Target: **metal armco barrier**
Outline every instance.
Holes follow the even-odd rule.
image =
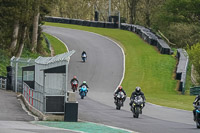
[[[182,92],[183,95],[185,92],[185,84],[186,80],[187,70],[189,59],[189,57],[185,49],[177,49],[177,56],[179,63],[178,61],[176,72],[176,79],[179,80],[180,80],[179,88],[178,90]]]
[[[139,25],[135,25],[131,24],[121,23],[120,25],[120,29],[129,31],[133,32],[137,34],[144,40],[148,43],[157,47],[161,54],[168,54],[168,55],[172,54],[171,48],[168,45],[162,38],[155,34],[149,29],[145,27]],[[85,26],[97,27],[108,28],[118,28],[118,24],[116,23],[109,22],[93,21],[84,20],[76,19],[65,18],[59,17],[45,16],[45,21],[47,22],[62,23],[69,24],[73,24]]]
[[[190,95],[196,95],[200,94],[200,86],[195,86],[197,87],[191,87],[190,90]]]
[[[2,89],[6,90],[6,79],[0,78],[0,89]]]

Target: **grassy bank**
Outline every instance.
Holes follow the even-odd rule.
[[[5,76],[5,78],[7,74],[6,67],[7,66],[11,63],[9,63],[10,58],[9,55],[7,55],[8,52],[4,50],[0,50],[0,76]]]
[[[67,28],[83,30],[97,33],[108,37],[120,43],[125,51],[126,61],[126,66],[125,77],[122,85],[130,97],[132,92],[136,86],[141,86],[142,90],[145,94],[148,102],[160,105],[188,110],[192,110],[192,103],[194,99],[194,96],[184,95],[179,94],[176,90],[178,81],[174,80],[174,72],[176,64],[176,60],[173,56],[169,55],[163,55],[158,52],[156,48],[150,45],[145,42],[137,35],[131,32],[117,29],[113,29],[99,28],[82,26],[65,24],[56,23],[52,23],[46,22],[45,25],[55,26]]]
[[[51,45],[54,51],[54,53],[55,55],[60,54],[68,51],[67,50],[66,48],[61,41],[51,35],[47,34],[48,33],[43,32],[50,42]]]

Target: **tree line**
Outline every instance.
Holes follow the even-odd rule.
[[[164,39],[167,39],[167,41],[171,47],[176,48],[186,48],[191,58],[191,60],[200,76],[200,61],[199,63],[200,57],[198,52],[199,50],[200,32],[200,0],[111,0],[111,15],[118,15],[119,11],[121,19],[127,23],[141,25],[145,27],[149,28],[153,31],[162,36],[164,35]],[[109,0],[58,0],[55,8],[51,10],[50,15],[53,16],[65,17],[69,18],[78,19],[89,20],[94,21],[94,13],[96,10],[99,14],[99,21],[108,21]],[[198,81],[200,82],[200,78]]]
[[[0,0],[0,46],[2,50],[7,50],[8,54],[12,56],[20,57],[24,48],[25,47],[26,47],[32,52],[41,52],[40,46],[41,44],[41,28],[40,26],[45,15],[49,13],[51,8],[55,2],[56,1],[50,0]]]
[[[199,32],[200,28],[199,22],[200,18],[200,0],[111,0],[111,15],[117,15],[120,11],[121,19],[126,21],[126,23],[135,24],[141,25],[151,29],[156,32],[159,31],[167,37],[174,46],[172,47],[186,47],[188,43],[190,46],[200,41],[199,40],[200,36]],[[108,21],[108,16],[109,0],[58,0],[56,5],[54,9],[52,9],[50,15],[71,18],[75,19],[94,20],[94,12],[97,11],[99,12],[99,17],[100,21]]]
[[[15,56],[20,57],[22,52],[25,47],[30,51],[39,53],[43,51],[41,51],[41,27],[45,15],[70,18],[77,19],[89,20],[94,21],[95,11],[99,12],[99,21],[107,21],[108,19],[109,0],[0,0],[0,48],[3,50],[7,50],[9,54]],[[200,48],[195,45],[199,45],[200,33],[200,0],[111,0],[111,15],[117,15],[120,11],[121,20],[127,23],[141,25],[151,29],[155,32],[159,34],[163,35],[169,40],[171,47],[180,48],[186,48],[186,45],[190,53],[195,49]],[[196,67],[200,68],[200,62]],[[195,54],[191,54],[192,56]]]

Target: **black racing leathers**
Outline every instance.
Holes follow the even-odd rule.
[[[75,78],[74,78],[70,81],[71,85],[74,81],[77,81],[78,84],[80,82]]]
[[[117,94],[120,92],[123,92],[125,96],[123,100],[124,102],[126,98],[126,92],[122,89],[124,88],[120,89],[118,88],[117,91],[115,91],[114,95],[115,93],[114,97],[115,103],[117,99],[115,98],[117,98]]]
[[[119,89],[114,93],[117,94],[121,91],[125,94],[123,95],[126,95],[125,91],[123,89]]]
[[[194,99],[193,105],[195,108],[193,111],[194,118],[194,122],[195,120],[196,116],[195,118],[196,113],[196,106],[199,106],[200,104],[200,93],[197,97],[196,95],[195,101]]]
[[[138,92],[134,91],[131,96],[130,99],[130,104],[128,105],[132,106],[133,102],[133,100],[134,100],[136,96],[141,96],[143,99],[144,103],[143,104],[143,108],[145,105],[145,100],[146,100],[143,92],[139,91],[141,92]]]

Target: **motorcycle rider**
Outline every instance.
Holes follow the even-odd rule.
[[[70,82],[71,83],[71,87],[73,87],[73,83],[76,82],[77,82],[76,87],[77,89],[79,81],[78,80],[76,76],[73,76],[73,80],[72,78]]]
[[[86,85],[86,81],[82,81],[84,82],[79,86],[81,88],[82,86],[86,86],[87,90],[88,93],[88,88],[89,88],[87,84]],[[80,91],[81,89],[79,89],[79,93]]]
[[[84,56],[87,60],[87,55],[85,51],[83,51],[81,55],[82,59]]]
[[[123,102],[126,100],[126,93],[122,87],[123,86],[119,86],[118,88],[114,93],[114,98],[115,102],[114,100],[115,104],[117,101],[117,96],[119,92],[123,92],[125,96],[124,95]],[[122,104],[122,106],[123,106],[123,105]]]
[[[144,108],[145,104],[145,97],[143,92],[142,92],[140,87],[136,87],[134,92],[132,92],[132,94],[130,98],[130,103],[128,104],[132,107],[133,102],[136,96],[141,96],[143,100],[143,105],[139,108],[141,108],[140,111],[141,111],[140,114],[142,114],[142,108]]]
[[[197,95],[193,103],[193,105],[195,109],[193,111],[194,121],[196,121],[196,116],[195,118],[197,108],[196,107],[196,106],[200,106],[200,94],[198,95]]]

